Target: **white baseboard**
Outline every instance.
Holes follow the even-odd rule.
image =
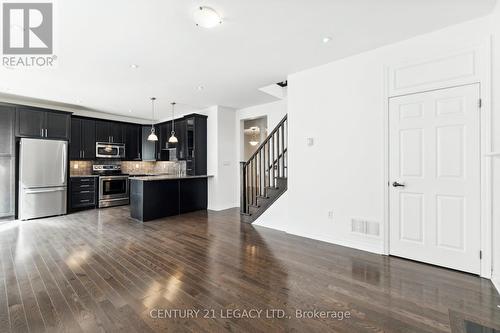
[[[328,237],[313,235],[306,234],[294,232],[290,230],[286,230],[286,232],[293,235],[311,239],[320,241],[332,244],[360,250],[377,254],[383,254],[383,248],[382,244],[376,244],[365,242],[358,241],[353,239],[339,239],[337,238],[333,239]]]

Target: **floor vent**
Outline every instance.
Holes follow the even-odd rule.
[[[379,236],[380,233],[379,228],[379,223],[377,222],[368,221],[356,218],[351,220],[351,232],[356,233],[375,236]]]

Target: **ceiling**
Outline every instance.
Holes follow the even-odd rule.
[[[248,1],[222,0],[204,1],[182,0],[105,0],[66,1],[58,0],[55,4],[55,53],[58,57],[56,69],[8,69],[0,66],[0,93],[47,100],[118,115],[141,118],[151,118],[150,96],[157,96],[158,119],[170,116],[169,102],[178,101],[180,110],[204,108],[213,105],[220,105],[239,108],[276,100],[257,89],[285,79],[289,74],[367,50],[487,14],[493,9],[496,0],[256,0]],[[218,11],[224,19],[224,23],[212,29],[205,29],[195,26],[191,14],[200,5],[210,6]],[[328,36],[332,39],[325,45],[322,40]],[[130,68],[132,64],[140,65],[137,69]]]

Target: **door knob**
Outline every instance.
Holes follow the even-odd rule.
[[[397,182],[393,182],[392,186],[395,187],[405,187],[405,184],[402,184]]]

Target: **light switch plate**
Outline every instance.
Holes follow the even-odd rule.
[[[307,145],[309,146],[313,146],[314,144],[314,138],[310,137],[308,138],[307,139]]]

